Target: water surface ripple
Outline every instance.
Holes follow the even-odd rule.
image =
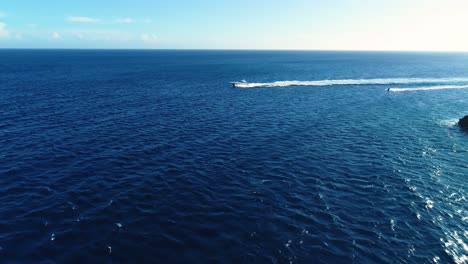
[[[456,263],[468,263],[468,208],[467,203],[468,133],[455,126],[456,119],[468,113],[468,89],[425,90],[408,93],[387,93],[385,84],[310,87],[300,86],[265,89],[232,89],[228,81],[245,79],[261,83],[289,80],[424,78],[440,79],[466,76],[468,55],[435,53],[201,51],[147,51],[1,50],[0,56],[0,262],[7,263]],[[409,83],[401,87],[417,88],[419,84]]]

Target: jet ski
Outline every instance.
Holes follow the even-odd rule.
[[[246,80],[241,80],[243,81],[230,82],[230,83],[232,86],[233,87],[237,87],[241,84],[246,83]]]

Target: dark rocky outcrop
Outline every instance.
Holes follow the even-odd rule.
[[[459,120],[458,124],[462,127],[464,128],[468,128],[468,115]]]

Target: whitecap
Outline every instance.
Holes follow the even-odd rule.
[[[422,218],[420,213],[417,213],[416,216],[418,220],[422,220],[420,219]]]
[[[426,203],[425,207],[428,209],[432,209],[434,206],[434,202],[430,199],[426,199]]]

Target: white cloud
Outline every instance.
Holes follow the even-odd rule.
[[[135,35],[134,33],[126,31],[114,30],[89,29],[69,29],[67,30],[65,29],[60,31],[60,33],[63,38],[70,37],[76,40],[85,40],[90,42],[97,41],[108,41],[123,42],[135,40],[140,35]]]
[[[9,36],[9,32],[6,27],[7,25],[4,23],[0,22],[0,38],[5,38]]]
[[[52,39],[60,39],[63,37],[57,32],[53,32],[52,35]]]
[[[137,22],[136,21],[136,20],[132,18],[123,18],[119,19],[115,19],[114,22],[117,23],[123,23],[128,24]]]
[[[143,34],[139,37],[145,42],[152,43],[152,42],[156,42],[158,39],[157,35],[153,34]]]
[[[144,18],[146,19],[137,19],[129,17],[125,17],[127,18],[121,18],[113,20],[114,23],[128,24],[137,23],[151,23],[153,22],[152,19]]]
[[[79,16],[70,16],[66,18],[67,21],[71,22],[86,23],[90,23],[97,22],[100,20],[98,19],[89,17]]]

